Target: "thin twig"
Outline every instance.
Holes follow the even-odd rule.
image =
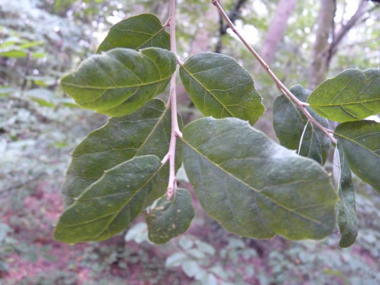
[[[332,136],[332,131],[324,127],[313,117],[309,113],[306,108],[309,104],[301,101],[282,83],[272,71],[268,65],[237,30],[235,26],[231,21],[220,4],[218,0],[211,0],[213,5],[216,7],[227,23],[232,30],[239,38],[247,48],[259,62],[264,68],[275,83],[277,87],[289,100],[293,101],[309,120],[328,136],[333,143],[336,144],[336,139]]]
[[[171,107],[171,137],[170,141],[169,150],[165,156],[162,161],[163,164],[169,160],[169,178],[167,192],[167,199],[170,200],[173,195],[176,191],[177,185],[175,174],[175,157],[176,145],[177,137],[182,137],[182,134],[179,128],[177,115],[176,88],[176,73],[175,71],[171,79],[170,88],[170,93],[167,108]],[[169,17],[170,42],[171,50],[176,55],[176,21],[175,17],[176,11],[176,0],[170,0]]]

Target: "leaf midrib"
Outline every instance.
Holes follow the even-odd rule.
[[[117,89],[130,88],[134,88],[145,87],[145,86],[154,84],[161,83],[166,80],[170,79],[173,76],[171,75],[166,77],[165,77],[158,80],[146,82],[147,83],[133,85],[129,86],[107,86],[103,87],[99,86],[91,86],[75,84],[71,83],[61,82],[61,85],[78,88],[79,89],[88,89],[93,90],[91,89],[98,90],[108,90]]]
[[[334,134],[348,141],[349,141],[354,144],[361,147],[366,150],[372,153],[376,156],[380,158],[380,155],[376,153],[375,152],[364,145],[354,140],[354,138],[352,138],[352,139],[336,132],[334,132]]]
[[[343,103],[329,104],[330,105],[322,104],[324,105],[320,104],[321,105],[310,103],[311,108],[312,107],[333,107],[337,106],[354,105],[366,103],[370,103],[378,101],[380,101],[380,98],[378,98],[376,99],[364,101],[359,101]]]
[[[260,192],[260,191],[254,188],[248,184],[236,177],[231,174],[224,169],[218,164],[212,161],[211,160],[196,149],[194,148],[186,142],[184,138],[182,138],[182,141],[202,157],[219,168],[222,171],[226,174],[239,182],[244,185],[248,188],[252,190],[256,193],[265,197],[265,198],[269,200],[280,207],[300,217],[305,219],[322,226],[326,226],[318,221],[312,219],[299,213],[298,213],[291,209],[289,209],[283,205],[280,204],[274,200]]]
[[[152,174],[148,180],[143,184],[135,192],[120,208],[120,210],[118,210],[108,215],[103,216],[102,218],[109,216],[114,215],[110,220],[100,232],[100,233],[92,238],[96,239],[104,233],[109,227],[115,219],[129,203],[133,200],[135,196],[141,192],[141,191],[153,178],[161,169],[164,165],[165,164],[161,164],[155,172],[152,172]],[[76,227],[81,225],[90,223],[99,219],[99,217],[94,220],[82,222],[78,224],[72,224],[68,226],[64,228],[71,227]],[[82,196],[87,192],[86,190],[90,188],[92,185],[89,186],[89,187],[82,192],[80,196]],[[76,205],[76,201],[75,203],[70,207],[74,207]],[[82,201],[91,200],[89,199],[85,199]],[[106,196],[102,196],[102,198],[108,197]],[[78,198],[78,202],[79,200],[81,198]],[[122,194],[124,193],[119,193]]]
[[[193,74],[188,71],[185,67],[185,65],[182,65],[181,68],[183,68],[186,72],[186,73],[190,75],[190,77],[194,79],[200,86],[206,90],[208,94],[209,94],[220,104],[222,108],[226,110],[226,111],[230,116],[235,117],[226,107],[213,93],[200,82],[197,78],[193,76]]]

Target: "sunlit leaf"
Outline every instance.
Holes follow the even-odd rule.
[[[336,157],[338,161],[334,161],[334,164],[338,164],[337,167],[339,169],[338,182],[338,189],[339,201],[337,205],[338,209],[338,223],[341,235],[341,239],[339,243],[340,247],[348,247],[352,245],[355,241],[358,234],[358,223],[356,215],[355,196],[355,192],[352,181],[351,172],[347,160],[345,156],[344,151],[339,142],[335,151],[339,153]]]
[[[254,124],[263,113],[265,109],[261,102],[261,96],[256,90],[252,79],[249,73],[243,68],[232,58],[226,55],[211,53],[200,53],[190,58],[180,67],[180,75],[185,88],[194,104],[205,116],[212,116],[216,118],[232,117],[236,117],[250,122],[250,124]]]
[[[117,48],[99,55],[94,55],[82,62],[77,71],[62,78],[61,85],[65,92],[73,98],[82,107],[94,110],[100,113],[112,116],[122,116],[133,112],[140,108],[148,101],[163,91],[175,70],[176,66],[176,57],[172,52],[158,48],[147,48],[139,52],[129,49]]]
[[[335,133],[339,142],[343,148],[351,170],[366,183],[367,183],[380,193],[380,177],[379,173],[380,165],[380,124],[373,121],[360,121],[356,122],[349,122],[341,124],[336,128]]]
[[[22,50],[12,49],[14,50],[5,51],[1,52],[0,50],[0,56],[3,57],[17,58],[21,57],[25,57],[29,54],[26,51]]]
[[[186,189],[177,189],[175,196],[168,202],[166,195],[158,201],[156,206],[146,218],[149,231],[149,239],[156,244],[162,244],[167,242],[171,239],[185,232],[189,227],[194,215],[194,210],[192,204],[191,194]]]
[[[171,125],[170,110],[166,109],[162,101],[154,99],[147,103],[144,107],[129,115],[110,119],[106,125],[99,129],[89,134],[77,147],[72,155],[72,161],[66,175],[66,180],[63,186],[62,192],[66,197],[66,204],[71,204],[74,198],[102,176],[105,170],[109,169],[136,156],[152,154],[162,159],[168,151],[171,129]],[[152,202],[163,195],[166,190],[168,173],[168,163],[157,174],[155,190],[148,196],[145,206],[149,206]],[[178,169],[181,164],[181,141],[178,141],[176,165]],[[180,126],[182,126],[181,118],[179,117]]]
[[[380,69],[376,68],[363,71],[356,69],[349,69],[344,71],[335,77],[325,81],[314,90],[309,97],[308,101],[311,107],[320,115],[328,119],[340,122],[356,121],[380,113]]]
[[[146,197],[154,183],[154,179],[161,165],[160,159],[155,156],[149,155],[136,157],[111,169],[106,171],[100,179],[85,190],[75,201],[61,216],[57,225],[54,236],[56,240],[68,243],[74,243],[90,241],[97,241],[109,238],[127,228],[131,221],[133,221],[142,210]]]
[[[156,47],[170,50],[170,39],[169,35],[165,30],[160,21],[155,15],[149,14],[142,14],[121,21],[113,26],[111,28],[106,38],[100,45],[97,51],[98,53],[120,47],[128,48],[136,50],[149,47]]]
[[[299,151],[300,155],[314,159],[321,164],[325,163],[331,143],[330,139],[319,129],[312,124],[295,104],[283,95],[281,95],[274,100],[273,111],[273,125],[277,136],[281,144],[287,148]],[[289,90],[299,99],[305,103],[311,91],[304,88],[300,85],[296,85]],[[327,119],[320,116],[310,108],[307,108],[310,114],[324,127],[328,127]]]
[[[209,118],[204,118],[191,123],[184,128],[184,165],[190,181],[202,206],[210,216],[214,217],[224,228],[238,235],[254,238],[269,238],[278,234],[290,239],[321,239],[332,233],[335,227],[335,205],[337,201],[337,196],[330,182],[329,176],[318,163],[313,160],[300,156],[272,141],[262,133],[250,127],[248,123],[235,118],[228,118],[220,120]]]

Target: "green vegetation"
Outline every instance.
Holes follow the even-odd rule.
[[[235,37],[210,1],[177,2],[177,24],[169,15],[168,1],[62,1],[24,0],[13,3],[0,0],[0,197],[2,205],[0,231],[0,279],[6,284],[118,284],[146,282],[153,284],[221,284],[320,283],[351,284],[380,282],[378,258],[380,205],[379,158],[379,123],[362,119],[379,114],[379,82],[378,3],[360,3],[359,20],[351,21],[356,15],[352,5],[337,1],[334,33],[325,76],[330,78],[316,88],[309,84],[308,73],[312,60],[318,60],[309,41],[319,32],[315,24],[322,9],[310,1],[299,2],[287,23],[288,27],[269,66],[283,83],[272,79],[261,70],[253,57]],[[257,36],[248,38],[256,50],[270,29],[271,20],[279,1],[231,1],[221,3],[242,34],[247,28]],[[173,43],[173,25],[177,33],[175,50]],[[290,241],[316,238],[321,241]],[[170,78],[176,75],[178,89]],[[216,50],[223,53],[207,53]]]

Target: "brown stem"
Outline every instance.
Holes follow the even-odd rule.
[[[282,83],[272,71],[268,65],[237,30],[236,28],[227,15],[224,10],[221,6],[218,0],[211,0],[213,5],[216,7],[227,23],[234,33],[236,34],[246,47],[260,63],[275,83],[277,87],[289,100],[293,101],[309,120],[326,134],[335,145],[337,143],[336,139],[332,136],[332,131],[324,127],[313,117],[309,113],[306,108],[309,104],[301,101]]]
[[[179,128],[178,123],[177,113],[176,90],[176,73],[174,73],[171,79],[170,88],[170,93],[167,108],[171,108],[171,137],[170,141],[169,150],[165,156],[162,161],[163,164],[169,160],[169,178],[167,192],[167,199],[170,200],[173,195],[176,191],[177,185],[175,174],[175,157],[176,145],[177,137],[182,137],[182,134]],[[169,17],[170,41],[171,51],[176,54],[176,21],[175,17],[176,9],[176,0],[170,0]]]

